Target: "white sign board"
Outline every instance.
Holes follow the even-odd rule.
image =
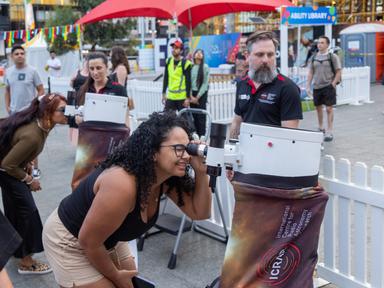
[[[155,39],[154,44],[155,71],[157,72],[161,72],[164,68],[168,53],[167,40],[166,38],[158,38],[160,39]]]

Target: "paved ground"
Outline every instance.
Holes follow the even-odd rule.
[[[143,252],[139,253],[139,270],[141,274],[155,282],[161,288],[202,288],[219,275],[225,250],[225,245],[195,232],[189,232],[183,235],[179,251],[179,256],[176,269],[172,270],[167,269],[168,259],[174,243],[175,237],[164,234],[153,236],[146,240]],[[371,93],[374,104],[366,104],[359,106],[352,106],[348,105],[337,107],[335,114],[335,140],[330,143],[326,143],[324,153],[334,155],[336,159],[347,158],[353,163],[357,161],[365,162],[368,166],[379,165],[384,165],[384,156],[382,152],[384,141],[384,115],[380,112],[384,111],[384,86],[372,86]],[[42,182],[43,190],[34,195],[43,220],[43,222],[64,196],[70,193],[69,185],[72,174],[72,169],[74,161],[75,150],[69,143],[67,139],[68,129],[64,125],[54,129],[48,139],[45,149],[40,158],[40,166],[43,172]],[[44,276],[21,276],[16,273],[16,263],[13,259],[8,263],[7,268],[16,288],[47,288],[56,287],[52,274]],[[306,112],[301,125],[302,128],[313,129],[317,128],[315,112]],[[0,117],[4,115],[3,90],[0,90]],[[45,259],[41,253],[38,258]],[[336,287],[329,284],[327,288]]]

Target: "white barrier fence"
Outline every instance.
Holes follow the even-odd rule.
[[[318,276],[332,283],[341,288],[384,288],[384,282],[384,168],[376,165],[369,170],[364,163],[358,162],[352,166],[348,160],[344,159],[336,162],[332,156],[325,156],[322,175],[319,180],[329,194],[329,199],[324,218],[319,248],[319,262],[317,266]],[[234,192],[231,184],[223,176],[219,178],[218,192],[223,206],[225,220],[230,231],[231,223],[234,205]],[[216,202],[213,201],[212,215],[211,219],[204,221],[199,221],[199,225],[223,236],[223,226]]]
[[[50,77],[49,81],[50,85],[50,88],[51,92],[57,92],[61,94],[66,97],[68,91],[72,90],[72,87],[70,87],[70,79],[72,78],[66,77]],[[48,86],[45,87],[45,89],[48,90]]]
[[[342,80],[341,84],[337,86],[337,105],[349,104],[356,105],[363,103],[370,103],[370,66],[365,67],[343,68],[342,71]],[[307,68],[292,68],[288,76],[301,86],[302,90],[304,87],[305,89],[308,70]]]
[[[342,74],[342,84],[337,86],[337,99],[338,104],[358,104],[366,102],[370,103],[370,67],[357,67],[355,68],[344,68]],[[150,114],[155,111],[163,111],[163,106],[161,101],[162,95],[162,81],[155,82],[151,81],[143,81],[134,79],[128,81],[127,90],[129,96],[133,97],[135,104],[135,109],[130,113],[137,119],[145,119]],[[235,103],[235,96],[236,86],[231,82],[215,82],[210,84],[207,108],[212,117],[213,121],[228,123],[232,120]],[[65,77],[51,79],[51,92],[59,92],[66,96],[68,90],[71,90],[69,83],[70,79]],[[290,77],[301,86],[306,84],[307,68],[301,68],[293,72],[292,70]]]
[[[322,183],[330,197],[327,206],[323,226],[324,230],[322,236],[324,246],[320,257],[324,260],[318,264],[318,275],[340,287],[357,288],[380,288],[384,287],[384,203],[384,168],[380,166],[374,166],[369,170],[364,163],[358,162],[352,166],[347,158],[336,162],[332,156],[326,156],[324,160],[324,171],[321,177]]]
[[[149,114],[155,111],[162,111],[164,107],[161,101],[162,97],[162,82],[145,81],[135,80],[129,80],[127,86],[129,96],[133,97],[135,104],[135,109],[131,113],[138,119],[147,118]],[[209,89],[209,94],[207,108],[212,117],[212,120],[216,121],[229,122],[233,117],[233,111],[235,103],[235,98],[236,86],[230,82],[217,82],[215,83],[211,83]]]
[[[162,81],[157,82],[149,81],[134,80],[128,80],[127,91],[128,95],[134,99],[135,105],[135,109],[129,112],[138,120],[147,118],[153,111],[161,111],[165,108],[161,101],[162,97]],[[207,110],[212,115],[212,121],[228,123],[232,120],[235,103],[235,98],[236,86],[230,82],[216,82],[210,84],[209,91],[209,96],[207,106]],[[51,92],[58,92],[65,96],[67,95],[67,91],[72,90],[70,86],[70,78],[66,77],[51,77],[50,84]]]

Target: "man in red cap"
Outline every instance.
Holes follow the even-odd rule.
[[[191,88],[191,70],[192,64],[189,60],[185,59],[180,55],[183,49],[183,43],[181,39],[177,38],[170,42],[170,46],[172,47],[172,57],[167,59],[165,68],[163,84],[163,90],[162,101],[165,106],[163,110],[180,110],[186,107],[189,107],[189,100]]]

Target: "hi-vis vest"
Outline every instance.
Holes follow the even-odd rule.
[[[192,63],[188,60],[181,59],[175,69],[174,67],[174,58],[172,57],[167,60],[168,82],[168,88],[167,99],[174,100],[185,100],[187,95],[186,90],[186,82],[184,72]],[[185,62],[183,68],[182,62]]]

